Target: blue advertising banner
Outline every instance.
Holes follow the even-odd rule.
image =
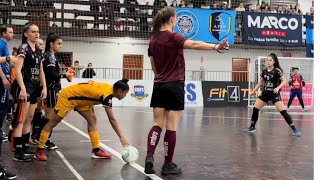
[[[182,8],[175,8],[176,12],[176,25],[173,32],[176,32],[188,39],[196,40],[201,41],[213,43],[217,43],[223,41],[221,40],[228,39],[228,44],[234,44],[235,20],[236,12],[231,10],[206,10],[202,9]]]
[[[314,16],[307,15],[305,16],[306,24],[306,56],[309,57],[314,57],[314,42],[313,33],[314,23],[313,25]]]
[[[244,44],[254,45],[269,46],[298,47],[302,45],[302,15],[291,15],[285,14],[267,13],[243,12],[243,16]]]

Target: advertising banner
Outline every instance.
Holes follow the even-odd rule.
[[[150,107],[151,98],[153,89],[153,81],[137,80],[129,80],[128,84],[129,86],[129,91],[125,98],[120,101],[113,97],[113,106],[137,106]],[[190,106],[195,107],[203,107],[202,85],[200,81],[185,81],[185,106],[188,107]],[[112,85],[118,80],[96,79],[73,78],[73,82],[69,82],[65,79],[62,79],[61,83],[63,88],[74,84],[87,82],[89,81],[104,82]]]
[[[309,83],[311,84],[306,84],[305,88],[302,91],[302,96],[304,103],[304,104],[306,107],[310,107],[313,106],[313,84]],[[287,105],[288,101],[290,97],[290,88],[287,83],[286,85],[284,85],[281,91],[281,97],[285,105]],[[299,101],[297,97],[295,97],[293,101],[291,106],[300,106]]]
[[[246,82],[238,82],[218,81],[202,81],[203,103],[205,108],[206,107],[210,107],[229,106],[247,106],[248,104],[248,93],[249,95],[248,87],[248,83]]]
[[[306,24],[306,56],[309,57],[314,57],[314,38],[313,34],[314,24],[313,25],[314,20],[314,16],[307,15],[305,16]]]
[[[249,12],[245,11],[247,12],[243,12],[243,28],[244,36],[243,40],[244,44],[254,45],[269,46],[297,47],[302,46],[302,16],[300,15],[279,14],[275,13],[263,13]]]
[[[213,43],[217,43],[223,41],[221,40],[228,39],[228,44],[234,44],[235,20],[236,12],[232,10],[207,10],[203,9],[181,8],[175,8],[176,12],[176,25],[173,32],[176,32],[188,39]]]

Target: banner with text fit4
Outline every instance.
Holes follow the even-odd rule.
[[[243,37],[244,44],[254,45],[269,46],[297,47],[302,46],[302,15],[291,15],[285,14],[267,13],[247,12],[243,12],[243,25],[244,39]]]
[[[202,81],[203,103],[205,108],[206,107],[213,107],[234,106],[247,106],[248,104],[248,93],[249,95],[248,87],[248,83],[246,82],[240,82],[220,81]]]
[[[182,8],[174,8],[176,11],[176,25],[174,28],[174,32],[176,32],[188,39],[213,43],[217,43],[223,41],[221,40],[228,39],[228,44],[234,44],[235,20],[236,12],[232,10],[208,10],[204,9]]]
[[[314,35],[313,37],[314,31],[314,16],[307,15],[305,16],[306,24],[306,56],[309,57],[314,57]]]

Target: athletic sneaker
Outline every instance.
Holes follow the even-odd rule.
[[[23,153],[27,156],[33,156],[35,153],[34,149],[33,151],[29,146],[27,149],[23,149]]]
[[[52,150],[59,149],[58,146],[55,145],[52,141],[48,140],[47,141],[45,144],[45,148],[49,150]]]
[[[144,172],[147,174],[154,174],[156,173],[154,169],[153,162],[154,164],[154,160],[152,156],[147,156],[145,160],[145,168]]]
[[[44,149],[42,149],[38,148],[35,153],[34,158],[37,160],[42,161],[46,161],[47,159],[47,158],[44,153]]]
[[[290,112],[290,110],[287,106],[286,111],[289,112]]]
[[[307,110],[307,108],[302,108],[302,112],[308,111]]]
[[[8,141],[8,137],[3,131],[2,138],[2,142],[7,142]]]
[[[255,128],[251,127],[243,129],[244,132],[252,133],[255,132]]]
[[[301,132],[295,129],[294,131],[293,129],[293,134],[294,136],[301,137],[303,135],[300,133]]]
[[[92,152],[91,158],[92,157],[94,159],[111,159],[111,155],[106,153],[101,149],[100,150],[96,152]]]
[[[13,160],[23,162],[30,162],[31,160],[31,158],[27,157],[23,152],[22,150],[17,150],[17,148],[14,154]]]
[[[174,163],[170,164],[172,165],[168,165],[164,164],[162,167],[161,174],[166,175],[171,175],[180,174],[182,173],[182,169]]]
[[[0,180],[9,180],[7,176],[6,176],[4,172],[0,172]]]
[[[34,145],[38,145],[39,142],[40,141],[34,138],[32,138],[32,144]]]
[[[5,168],[1,167],[0,168],[0,172],[4,173],[8,180],[9,179],[10,180],[18,178],[17,177],[17,175],[6,170]]]

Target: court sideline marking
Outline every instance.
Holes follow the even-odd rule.
[[[71,171],[77,178],[79,180],[84,180],[84,179],[75,169],[68,161],[62,153],[58,150],[56,150],[56,152],[67,166]]]
[[[211,118],[209,117],[218,118],[222,118],[222,117],[226,119],[242,119],[251,120],[251,117],[234,117],[218,116],[202,115],[194,115],[182,114],[182,116],[199,117]],[[118,110],[126,111],[139,112],[152,114],[154,112],[150,111],[134,110],[125,109],[119,108],[114,108],[113,106],[113,109]],[[259,117],[259,119],[268,120],[272,120],[276,121],[279,119],[265,118]],[[294,111],[292,115],[311,115],[310,112],[305,114],[296,114]],[[292,118],[293,121],[313,121],[311,120],[306,120],[296,119]],[[273,112],[263,112],[266,113],[270,113],[270,114]],[[280,112],[278,112],[276,113],[280,115]],[[290,115],[290,112],[289,113]]]
[[[163,179],[154,174],[150,175],[144,173],[144,168],[138,164],[137,163],[133,163],[129,165],[135,168],[142,173],[152,179],[157,180],[163,180]],[[100,146],[107,150],[107,151],[111,153],[125,163],[122,159],[121,154],[115,150],[100,142]],[[79,129],[67,122],[63,120],[61,122],[68,126],[69,127],[74,130],[81,135],[88,139],[90,139],[89,135],[88,135]]]

